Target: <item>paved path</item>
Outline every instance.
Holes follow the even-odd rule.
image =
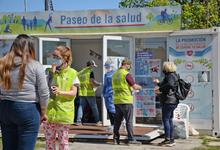
[[[124,144],[120,145],[114,145],[111,143],[98,143],[78,142],[70,143],[70,150],[161,150],[159,149],[166,150],[191,150],[194,148],[202,146],[202,140],[197,137],[190,137],[190,138],[186,140],[182,139],[179,139],[174,142],[176,142],[176,146],[172,147],[161,147],[156,144],[160,142],[164,139],[160,138],[159,138],[155,140],[148,144],[143,144],[139,146],[136,145],[128,146]],[[36,149],[39,150],[43,150],[43,148],[41,149]]]

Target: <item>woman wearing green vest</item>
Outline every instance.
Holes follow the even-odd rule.
[[[70,125],[73,123],[74,113],[74,101],[77,91],[77,85],[79,85],[79,80],[77,76],[77,71],[69,67],[71,66],[72,60],[72,53],[71,49],[65,46],[58,46],[55,50],[53,54],[53,58],[52,67],[49,71],[52,78],[50,80],[49,87],[52,89],[47,111],[48,118],[48,122],[44,123],[45,136],[46,140],[46,149],[55,150],[56,134],[58,134],[59,145],[59,149],[67,150],[69,149],[68,140],[68,133]]]
[[[132,89],[136,90],[140,90],[141,86],[135,83],[135,82],[129,71],[131,67],[131,61],[127,59],[126,59],[122,61],[122,64],[120,68],[113,74],[112,81],[113,91],[114,95],[113,97],[115,106],[116,114],[115,112],[114,129],[114,144],[120,144],[120,136],[119,131],[121,124],[122,120],[125,119],[126,123],[126,127],[128,135],[127,144],[136,144],[140,145],[141,143],[140,142],[135,140],[134,138],[133,131],[133,100]]]

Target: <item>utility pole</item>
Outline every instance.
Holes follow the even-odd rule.
[[[52,0],[45,0],[45,11],[50,11],[48,10],[53,11],[54,11]]]
[[[48,5],[49,6],[48,4],[49,0],[45,0],[45,11],[48,11],[49,9]]]
[[[27,0],[24,0],[24,7],[26,13],[27,11]]]

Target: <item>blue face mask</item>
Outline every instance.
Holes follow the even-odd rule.
[[[61,58],[53,58],[52,60],[52,64],[56,64],[56,66],[61,66],[62,64],[63,63]]]

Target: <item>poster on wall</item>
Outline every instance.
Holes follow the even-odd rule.
[[[156,113],[155,104],[155,98],[154,89],[152,88],[148,88],[150,89],[144,89],[140,91],[140,92],[136,94],[136,116],[139,117],[155,117]]]
[[[0,58],[6,55],[6,54],[10,49],[13,42],[13,40],[6,40],[0,39]]]
[[[177,71],[183,79],[192,84],[192,89],[189,94],[186,100],[182,101],[190,106],[190,119],[211,120],[212,118],[212,81],[211,77],[212,69],[212,43],[213,39],[211,35],[196,35],[194,36],[177,36],[168,38],[168,50],[169,60],[174,61],[177,66]],[[197,123],[205,126],[205,122]]]
[[[155,117],[156,115],[156,96],[154,92],[155,84],[153,81],[154,78],[157,78],[161,76],[161,60],[159,59],[153,59],[153,53],[150,51],[137,51],[135,57],[135,82],[142,86],[142,90],[138,93],[137,92],[135,96],[136,112],[136,116],[139,117]]]

